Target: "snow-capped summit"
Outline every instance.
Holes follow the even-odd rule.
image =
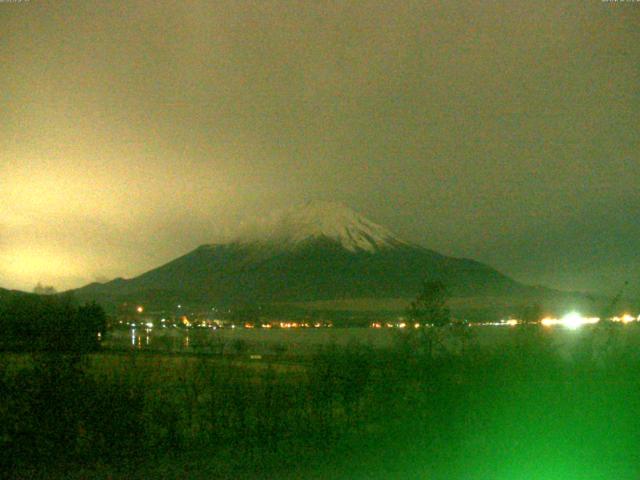
[[[274,244],[287,248],[294,247],[310,240],[319,239],[327,239],[337,242],[344,248],[352,252],[360,251],[373,252],[400,245],[407,244],[395,236],[387,229],[367,219],[340,202],[319,201],[321,202],[309,202],[301,206],[288,209],[273,215],[270,219],[264,221],[253,235],[243,237],[240,242],[257,241],[264,243]]]
[[[425,279],[445,280],[454,295],[469,297],[526,294],[534,294],[531,290],[483,264],[470,260],[447,257],[427,248],[400,240],[385,228],[368,220],[344,205],[333,202],[313,202],[275,214],[259,222],[243,235],[230,242],[203,245],[184,255],[134,278],[90,285],[75,292],[85,301],[98,300],[115,305],[135,300],[161,309],[174,308],[176,304],[190,302],[200,308],[211,304],[238,305],[262,303],[303,302],[358,298],[401,299],[414,298]]]

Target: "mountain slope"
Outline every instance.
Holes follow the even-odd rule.
[[[531,289],[511,279],[488,266],[472,260],[447,257],[426,248],[403,241],[383,227],[368,220],[341,204],[323,202],[304,205],[268,219],[262,227],[227,244],[204,245],[179,258],[130,280],[119,279],[103,284],[92,284],[75,291],[81,297],[111,303],[126,301],[142,301],[160,306],[188,303],[195,305],[289,302],[372,297],[413,297],[424,279],[439,279],[448,284],[455,296],[502,295],[524,294]]]

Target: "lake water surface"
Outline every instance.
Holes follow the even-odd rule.
[[[228,328],[224,329],[196,328],[186,329],[168,328],[116,330],[108,334],[103,345],[108,348],[193,353],[264,355],[299,355],[312,354],[324,348],[332,346],[362,345],[376,349],[392,348],[409,335],[420,335],[419,331],[411,331],[395,328],[329,328],[263,329]],[[597,349],[628,349],[640,351],[640,325],[616,325],[610,328],[586,326],[574,330],[562,327],[535,327],[551,346],[568,355],[572,354],[576,348],[589,342]],[[445,344],[452,348],[463,343],[482,348],[497,348],[516,344],[521,341],[523,333],[520,327],[500,326],[476,326],[463,328],[462,333],[451,331],[446,334]]]

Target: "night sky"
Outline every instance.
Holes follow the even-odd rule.
[[[572,290],[589,289],[612,293],[629,279],[629,293],[640,293],[640,3],[588,1],[429,2],[425,1],[324,2],[220,1],[209,2],[91,1],[74,2],[34,0],[0,5],[0,287],[31,290],[38,281],[66,290],[92,281],[139,274],[205,243],[231,239],[241,223],[287,205],[318,199],[341,201],[403,237],[444,253],[483,261],[521,281]]]

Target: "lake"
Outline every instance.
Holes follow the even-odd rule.
[[[192,353],[237,354],[258,356],[269,355],[309,355],[332,345],[341,346],[357,344],[377,349],[391,348],[408,335],[416,335],[420,332],[396,328],[299,328],[295,329],[237,328],[212,329],[208,328],[192,328],[188,329],[167,327],[150,329],[118,329],[108,333],[104,343],[105,348],[128,350],[132,349],[141,350]],[[596,349],[640,349],[640,328],[636,323],[625,325],[614,325],[610,328],[601,328],[591,325],[572,330],[561,326],[547,327],[537,326],[543,336],[548,339],[551,345],[570,356],[577,347],[590,340]],[[451,349],[462,343],[460,332],[467,338],[468,345],[475,345],[481,348],[497,348],[517,343],[522,336],[521,326],[473,326],[447,332],[444,342]]]

